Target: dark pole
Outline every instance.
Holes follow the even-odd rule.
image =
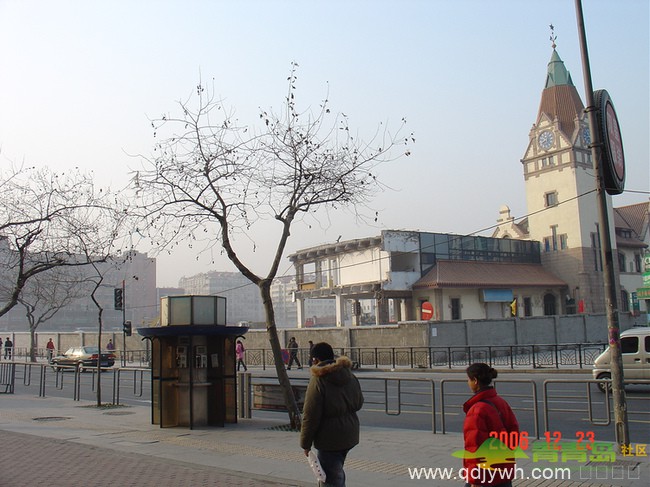
[[[600,226],[600,241],[603,260],[603,274],[608,333],[608,339],[610,352],[612,393],[614,405],[614,412],[616,440],[619,446],[629,444],[629,430],[626,400],[623,378],[623,368],[621,352],[620,332],[611,236],[607,208],[607,195],[604,189],[602,162],[603,141],[598,129],[597,116],[594,99],[583,14],[581,0],[575,0],[578,28],[580,39],[580,44],[587,106],[585,110],[588,115],[591,137],[591,146],[593,165],[596,176],[596,185]]]
[[[123,328],[123,340],[122,344],[123,346],[122,355],[122,359],[121,361],[122,367],[126,367],[126,334],[125,327],[126,319],[125,321],[126,305],[125,282],[126,281],[122,280],[122,306]]]

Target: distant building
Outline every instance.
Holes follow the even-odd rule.
[[[336,326],[344,326],[348,323],[347,316],[352,316],[351,324],[384,324],[394,321],[422,320],[422,303],[429,302],[434,310],[430,319],[441,320],[500,318],[511,316],[513,300],[521,299],[522,316],[557,314],[563,311],[562,304],[567,284],[542,268],[538,242],[395,230],[383,230],[380,236],[328,244],[301,250],[289,256],[296,270],[298,288],[296,292],[297,312],[297,326],[305,326],[304,302],[309,299],[334,299],[336,303]],[[373,317],[364,316],[370,311],[375,313]]]
[[[545,86],[542,92],[537,118],[530,131],[528,145],[521,161],[526,191],[528,216],[515,223],[507,206],[502,207],[498,227],[491,236],[512,239],[529,239],[541,242],[541,262],[546,269],[568,284],[566,299],[581,312],[604,313],[606,309],[600,239],[600,228],[596,185],[590,148],[591,136],[584,106],[568,72],[554,47],[548,66]],[[648,202],[613,210],[611,196],[607,196],[611,240],[614,247],[614,269],[620,311],[629,311],[632,297],[642,285],[642,260],[648,246]]]
[[[420,319],[426,302],[426,319],[437,320],[480,319],[582,313],[602,313],[606,312],[601,251],[599,217],[590,147],[591,137],[584,105],[554,45],[536,120],[530,131],[526,151],[521,161],[526,192],[528,216],[516,222],[507,206],[501,206],[498,225],[491,237],[466,236],[428,232],[384,230],[381,235],[301,249],[288,257],[296,269],[297,326],[304,326],[306,319],[305,303],[310,299],[336,299],[336,326],[345,326],[351,314],[353,325]],[[615,275],[620,311],[642,312],[647,310],[650,297],[650,234],[647,202],[614,209],[608,195],[610,230],[615,250]]]
[[[254,325],[260,325],[265,323],[266,319],[259,289],[240,273],[236,272],[216,271],[212,271],[188,277],[184,277],[179,280],[179,286],[183,294],[214,294],[227,297],[227,323],[234,324],[245,322]],[[275,279],[271,287],[271,295],[274,308],[276,326],[280,328],[285,327],[294,327],[296,322],[296,308],[293,298],[296,287],[295,278],[291,277],[279,277]],[[314,324],[334,324],[334,302],[317,301],[308,304],[307,310]]]
[[[145,325],[156,319],[158,314],[156,300],[156,259],[148,257],[146,253],[133,251],[126,255],[97,265],[104,278],[95,294],[98,301],[103,308],[102,317],[104,331],[122,331],[123,319],[131,321],[134,328]],[[98,309],[90,298],[91,286],[87,282],[82,288],[84,296],[73,301],[39,326],[39,331],[59,331],[96,330],[98,325]],[[24,307],[19,304],[0,318],[0,328],[15,331],[28,330]],[[123,312],[114,308],[114,289],[124,286],[123,304],[125,308]],[[93,278],[94,272],[89,266],[75,267],[79,281]]]

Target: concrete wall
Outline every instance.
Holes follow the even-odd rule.
[[[607,329],[605,314],[591,315],[575,315],[504,319],[498,320],[473,320],[450,322],[402,322],[397,325],[331,328],[278,329],[281,346],[285,348],[291,336],[295,336],[300,348],[307,349],[309,339],[316,343],[322,341],[329,342],[335,348],[364,347],[426,347],[520,345],[566,343],[607,343]],[[46,332],[37,334],[39,347],[44,349],[49,337],[53,338],[57,350],[65,351],[69,347],[83,345],[96,345],[97,334],[84,332],[56,333]],[[270,349],[266,330],[250,330],[246,335],[245,345],[247,349]],[[619,318],[621,331],[646,322],[646,316],[633,317],[626,313],[620,313]],[[29,347],[29,333],[25,332],[5,333],[3,337],[10,336],[16,347]],[[126,342],[126,350],[143,350],[147,346],[135,332]],[[102,338],[102,349],[111,337],[117,350],[122,350],[122,333],[103,333]]]

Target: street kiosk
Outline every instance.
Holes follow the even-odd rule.
[[[226,326],[226,298],[217,296],[182,295],[161,298],[161,317],[160,326],[137,329],[138,333],[145,338],[151,340],[152,360],[152,424],[158,424],[162,427],[172,427],[223,426],[227,423],[237,423],[237,400],[235,344],[236,339],[248,331],[248,327],[236,326]]]

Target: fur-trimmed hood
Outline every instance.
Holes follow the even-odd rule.
[[[343,383],[350,379],[352,364],[351,360],[345,356],[339,356],[336,360],[324,361],[316,365],[311,366],[310,370],[312,375],[318,377]]]

